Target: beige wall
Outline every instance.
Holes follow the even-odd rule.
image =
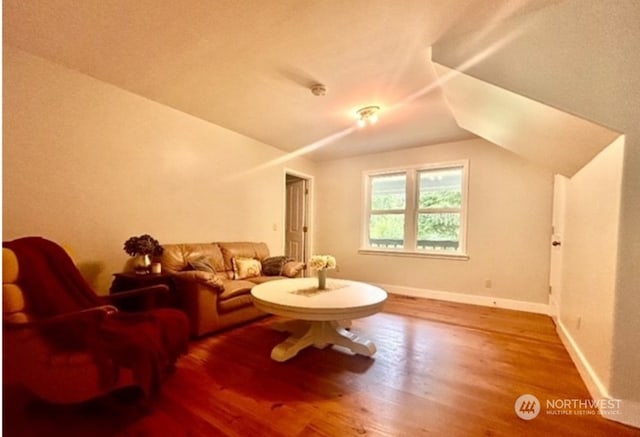
[[[340,270],[335,275],[390,285],[494,297],[547,304],[549,271],[549,247],[553,174],[519,158],[514,154],[481,139],[477,139],[320,163],[318,167],[317,200],[318,206],[316,252],[331,253],[337,257]],[[359,254],[362,211],[362,171],[463,159],[469,159],[469,178],[468,261]],[[485,288],[486,279],[492,280],[492,288]]]
[[[567,188],[565,235],[563,246],[563,285],[559,318],[561,322],[578,346],[601,382],[608,387],[610,382],[614,323],[614,304],[618,242],[624,138],[621,137],[597,156],[569,180]]]
[[[3,208],[3,236],[5,240],[27,235],[40,235],[70,245],[83,270],[100,293],[108,292],[112,273],[121,271],[128,257],[121,248],[129,236],[149,233],[164,243],[228,240],[266,240],[274,253],[283,253],[284,167],[312,175],[315,166],[304,158],[253,171],[260,164],[284,154],[272,147],[17,50],[4,46]]]
[[[636,418],[640,417],[640,283],[639,279],[640,265],[640,126],[637,122],[640,118],[640,110],[635,113],[635,130],[626,136],[624,168],[622,186],[622,198],[616,284],[616,312],[614,332],[613,363],[614,372],[610,389],[612,396],[620,398],[634,400],[636,407]],[[633,425],[640,428],[640,419],[635,419]]]
[[[636,411],[640,411],[640,349],[637,345],[640,331],[640,287],[638,279],[640,268],[640,117],[640,88],[637,83],[640,69],[640,52],[637,47],[640,36],[640,3],[635,0],[618,0],[614,2],[595,0],[564,0],[539,10],[532,17],[520,16],[511,24],[498,25],[482,38],[477,35],[464,35],[457,41],[446,42],[440,41],[433,51],[435,60],[450,67],[457,66],[478,51],[491,46],[518,28],[518,35],[496,53],[470,68],[468,74],[522,95],[606,126],[624,134],[626,139],[622,180],[619,239],[616,271],[614,331],[613,350],[601,352],[606,355],[613,354],[611,382],[607,388],[612,397],[634,402]],[[593,304],[606,306],[611,297],[600,293]],[[640,427],[640,414],[636,414],[627,421]]]

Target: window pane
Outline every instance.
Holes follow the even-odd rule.
[[[371,214],[369,224],[369,246],[374,247],[397,248],[404,248],[404,214]]]
[[[460,213],[434,213],[432,214],[418,214],[418,236],[417,247],[421,250],[448,250],[457,251],[459,247],[460,235]]]
[[[451,169],[429,170],[419,171],[419,208],[460,208],[462,203],[462,168],[449,168]]]
[[[371,210],[405,209],[406,197],[406,174],[399,174],[379,176],[375,176],[371,178]]]

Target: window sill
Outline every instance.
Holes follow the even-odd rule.
[[[409,257],[441,259],[461,261],[465,261],[469,260],[469,255],[457,253],[453,254],[439,253],[428,252],[410,251],[400,250],[378,249],[364,248],[366,249],[359,249],[357,253],[365,255],[379,255],[388,256]]]

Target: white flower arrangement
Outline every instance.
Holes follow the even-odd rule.
[[[310,268],[315,270],[336,269],[336,260],[334,256],[328,255],[312,255],[309,260],[308,264]]]

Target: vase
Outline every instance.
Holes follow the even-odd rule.
[[[318,289],[321,290],[325,290],[326,288],[326,283],[327,273],[326,269],[321,269],[317,271],[318,277]]]
[[[134,269],[135,273],[140,274],[148,274],[150,270],[151,260],[149,254],[144,254],[140,255],[137,255],[134,260]]]

